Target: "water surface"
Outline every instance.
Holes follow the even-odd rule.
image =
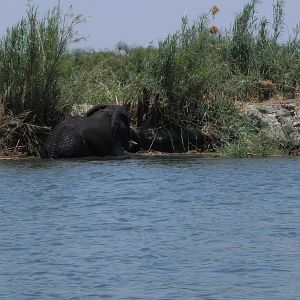
[[[111,160],[56,160],[0,161],[0,299],[162,299],[166,300],[219,299],[300,299],[300,160],[286,158],[231,160],[188,158],[166,158]]]

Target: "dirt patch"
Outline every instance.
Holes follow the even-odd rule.
[[[256,108],[264,107],[268,107],[273,105],[290,104],[295,106],[295,110],[296,112],[300,112],[300,98],[294,99],[288,99],[278,96],[271,98],[268,100],[262,101],[258,99],[254,99],[250,102],[236,101],[236,107],[242,112],[247,112],[249,108],[258,107]]]

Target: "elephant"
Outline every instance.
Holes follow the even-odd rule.
[[[124,155],[124,150],[133,153],[139,151],[139,137],[135,130],[130,127],[128,114],[124,106],[118,105],[104,105],[98,104],[93,107],[83,116],[76,116],[65,120],[57,125],[50,134],[46,140],[40,152],[42,158],[70,158],[94,156],[101,157],[109,155],[116,156]]]
[[[151,149],[156,151],[172,153],[177,152],[179,153],[197,149],[202,151],[209,147],[211,142],[210,138],[206,135],[200,131],[194,129],[182,128],[175,126],[163,126],[165,127],[153,128],[149,128],[143,129],[139,131],[139,137],[140,141],[139,143],[144,150],[149,150]]]

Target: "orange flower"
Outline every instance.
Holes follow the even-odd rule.
[[[215,5],[213,6],[212,7],[210,10],[211,13],[214,17],[218,12],[219,14],[220,10],[218,6]]]
[[[259,84],[262,89],[270,90],[274,89],[274,83],[270,80],[263,80],[259,81]]]
[[[219,31],[218,27],[214,26],[213,26],[209,29],[209,33],[213,35],[218,33]]]

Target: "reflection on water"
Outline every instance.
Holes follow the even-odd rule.
[[[4,161],[0,163],[1,184],[0,211],[0,299],[210,299],[298,299],[300,292],[300,184],[300,159],[255,159],[237,160],[165,158],[118,160],[56,160]]]

